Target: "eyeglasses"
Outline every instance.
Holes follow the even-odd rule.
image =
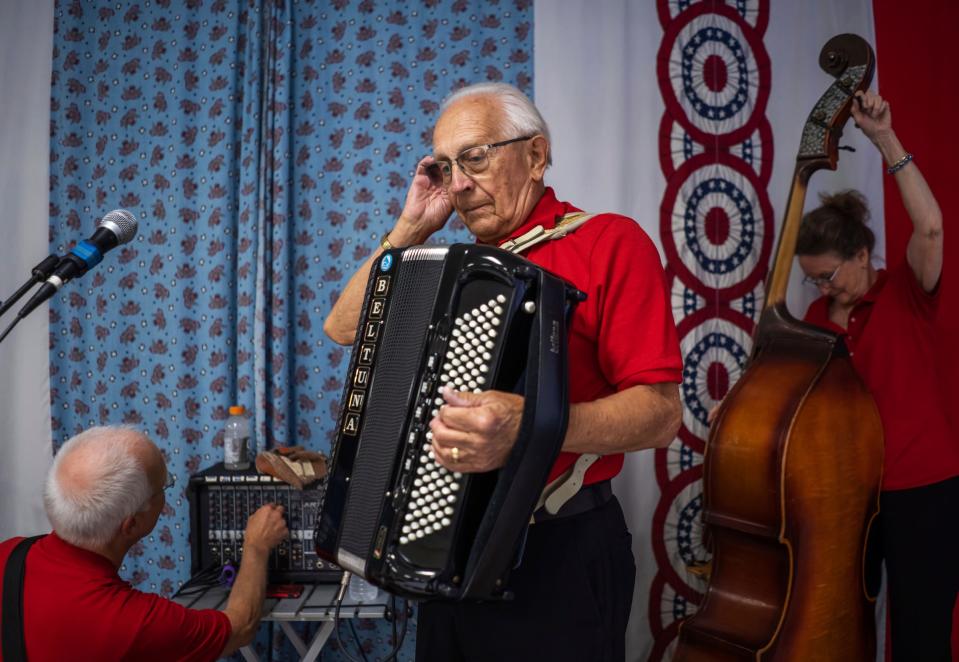
[[[843,260],[828,277],[824,276],[815,277],[807,276],[804,277],[802,282],[816,287],[822,287],[831,285],[846,260]]]
[[[536,134],[488,144],[471,147],[459,153],[452,162],[448,160],[437,160],[429,167],[431,178],[445,187],[449,186],[452,180],[453,164],[455,163],[466,176],[471,177],[481,174],[489,168],[489,151],[496,148],[518,142],[527,141],[533,138]]]
[[[164,500],[166,490],[176,485],[176,476],[167,470],[164,484],[161,489],[153,493],[142,510],[147,510],[150,506],[150,505],[157,496],[164,495]]]

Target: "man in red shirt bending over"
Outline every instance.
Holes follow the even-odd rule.
[[[270,550],[288,535],[281,506],[265,505],[249,518],[245,532],[243,560],[224,611],[188,609],[160,596],[135,590],[116,574],[129,548],[152,531],[165,504],[165,488],[171,485],[161,451],[143,434],[130,428],[98,426],[67,440],[55,458],[46,482],[44,498],[46,512],[54,531],[36,542],[27,552],[23,590],[23,637],[27,658],[33,662],[73,659],[106,660],[215,660],[251,642],[260,619],[266,583],[266,568]],[[5,570],[11,553],[22,537],[0,542],[0,568]]]
[[[660,257],[651,240],[632,219],[601,212],[561,239],[539,243],[523,256],[567,280],[587,295],[574,314],[569,335],[569,422],[560,457],[551,471],[550,481],[566,473],[584,454],[601,456],[585,473],[582,489],[554,514],[538,510],[529,529],[521,564],[509,577],[515,600],[474,604],[423,602],[418,611],[416,660],[582,661],[608,662],[625,658],[625,633],[631,605],[635,571],[630,538],[620,506],[610,490],[610,480],[622,469],[624,452],[669,445],[680,424],[681,357]],[[553,229],[561,219],[579,210],[559,199],[543,180],[550,158],[550,133],[539,112],[526,96],[509,84],[491,83],[462,88],[445,101],[433,133],[433,153],[418,162],[402,214],[380,244],[383,249],[425,243],[455,212],[479,242],[499,247],[532,231]],[[439,462],[454,472],[483,472],[503,467],[516,441],[524,403],[521,395],[491,390],[477,393],[444,390],[444,403],[431,424],[432,448]],[[325,322],[324,330],[335,342],[353,342],[371,264],[382,254],[378,249],[353,276]]]

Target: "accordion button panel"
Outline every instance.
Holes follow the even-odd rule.
[[[398,540],[400,553],[415,563],[421,545],[432,550],[448,544],[452,529],[456,525],[459,505],[468,479],[458,472],[451,472],[438,463],[432,444],[433,435],[429,428],[430,419],[436,417],[445,400],[439,392],[429,399],[433,382],[419,391],[424,398],[415,409],[415,420],[421,421],[422,449],[413,455],[416,466],[402,517]],[[499,330],[504,324],[506,296],[499,294],[480,302],[453,319],[445,351],[435,361],[434,366],[441,366],[436,387],[479,392],[488,385]],[[430,415],[424,416],[428,407]]]

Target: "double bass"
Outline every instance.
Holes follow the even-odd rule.
[[[682,623],[674,659],[681,662],[763,660],[861,661],[875,659],[874,596],[869,595],[865,574],[865,550],[871,523],[878,512],[883,450],[882,427],[874,401],[854,370],[842,337],[798,321],[788,313],[785,298],[809,178],[818,169],[838,167],[838,141],[857,91],[868,88],[876,63],[872,48],[859,36],[844,33],[827,41],[820,54],[820,67],[835,79],[815,105],[804,126],[787,209],[747,370],[724,401],[712,426],[704,460],[703,519],[711,541],[712,559],[708,586],[698,611]]]

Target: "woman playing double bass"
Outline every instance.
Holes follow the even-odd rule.
[[[805,215],[799,231],[796,252],[807,283],[817,287],[822,296],[810,305],[804,320],[843,335],[855,368],[876,401],[884,433],[885,452],[878,528],[873,535],[874,550],[884,558],[887,572],[893,660],[949,660],[952,616],[959,586],[959,432],[951,428],[946,412],[947,403],[936,366],[934,320],[940,301],[939,286],[943,263],[943,221],[939,206],[920,171],[893,132],[889,103],[873,92],[860,93],[850,112],[858,126],[880,151],[898,187],[913,227],[904,261],[885,270],[872,266],[874,235],[866,224],[869,214],[864,197],[852,190],[821,198],[823,205]]]

